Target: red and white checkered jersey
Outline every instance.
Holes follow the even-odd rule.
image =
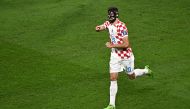
[[[104,24],[103,24],[105,28],[109,30],[110,39],[112,44],[122,44],[123,42],[123,40],[121,40],[125,37],[128,37],[128,32],[127,28],[124,23],[118,20],[116,24],[112,25],[109,21],[104,22]],[[127,48],[112,48],[112,52],[117,54],[117,55],[123,59],[128,58],[130,57],[132,53],[132,49],[129,47]]]

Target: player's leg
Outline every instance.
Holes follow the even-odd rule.
[[[118,73],[115,72],[111,72],[110,75],[110,103],[109,104],[114,106],[115,108],[115,103],[117,91],[118,91],[118,87],[117,83]]]
[[[103,109],[115,109],[115,105],[116,97],[118,89],[117,81],[118,75],[118,73],[116,72],[110,72],[110,100],[109,105],[105,108]]]
[[[134,72],[136,77],[142,76],[145,75],[152,76],[152,71],[150,70],[148,64],[147,67],[146,65],[144,69],[135,69]]]
[[[122,68],[121,70],[121,64],[119,59],[118,61],[118,58],[113,57],[115,56],[111,56],[110,63],[110,100],[109,105],[105,108],[103,109],[115,109],[115,105],[116,97],[118,89],[117,80],[118,76],[118,72],[121,72]]]
[[[132,57],[127,61],[129,62],[126,62],[126,67],[125,67],[128,73],[129,80],[130,79],[135,79],[137,77],[145,75],[152,75],[152,72],[149,68],[149,66],[145,66],[145,68],[143,69],[134,69],[134,56],[130,56]]]

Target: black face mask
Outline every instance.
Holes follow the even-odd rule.
[[[116,13],[112,11],[109,11],[108,14],[108,19],[110,23],[111,23],[115,22],[116,18]]]

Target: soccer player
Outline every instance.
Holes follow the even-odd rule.
[[[152,76],[152,71],[150,70],[148,65],[143,69],[134,69],[134,56],[131,48],[130,45],[128,37],[128,32],[127,28],[124,23],[120,21],[118,17],[119,15],[118,9],[115,7],[111,7],[109,8],[108,9],[108,21],[106,21],[101,25],[96,26],[96,28],[95,28],[97,32],[104,30],[108,30],[109,32],[110,41],[105,44],[107,48],[110,48],[111,50],[110,63],[109,62],[110,68],[110,82],[111,80],[110,87],[110,100],[109,105],[105,108],[103,109],[115,109],[115,104],[116,96],[118,89],[117,80],[118,76],[118,72],[122,72],[124,69],[128,75],[129,79],[134,79],[139,76],[146,75]]]

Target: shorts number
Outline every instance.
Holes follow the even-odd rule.
[[[131,72],[131,67],[127,67],[127,72]]]

